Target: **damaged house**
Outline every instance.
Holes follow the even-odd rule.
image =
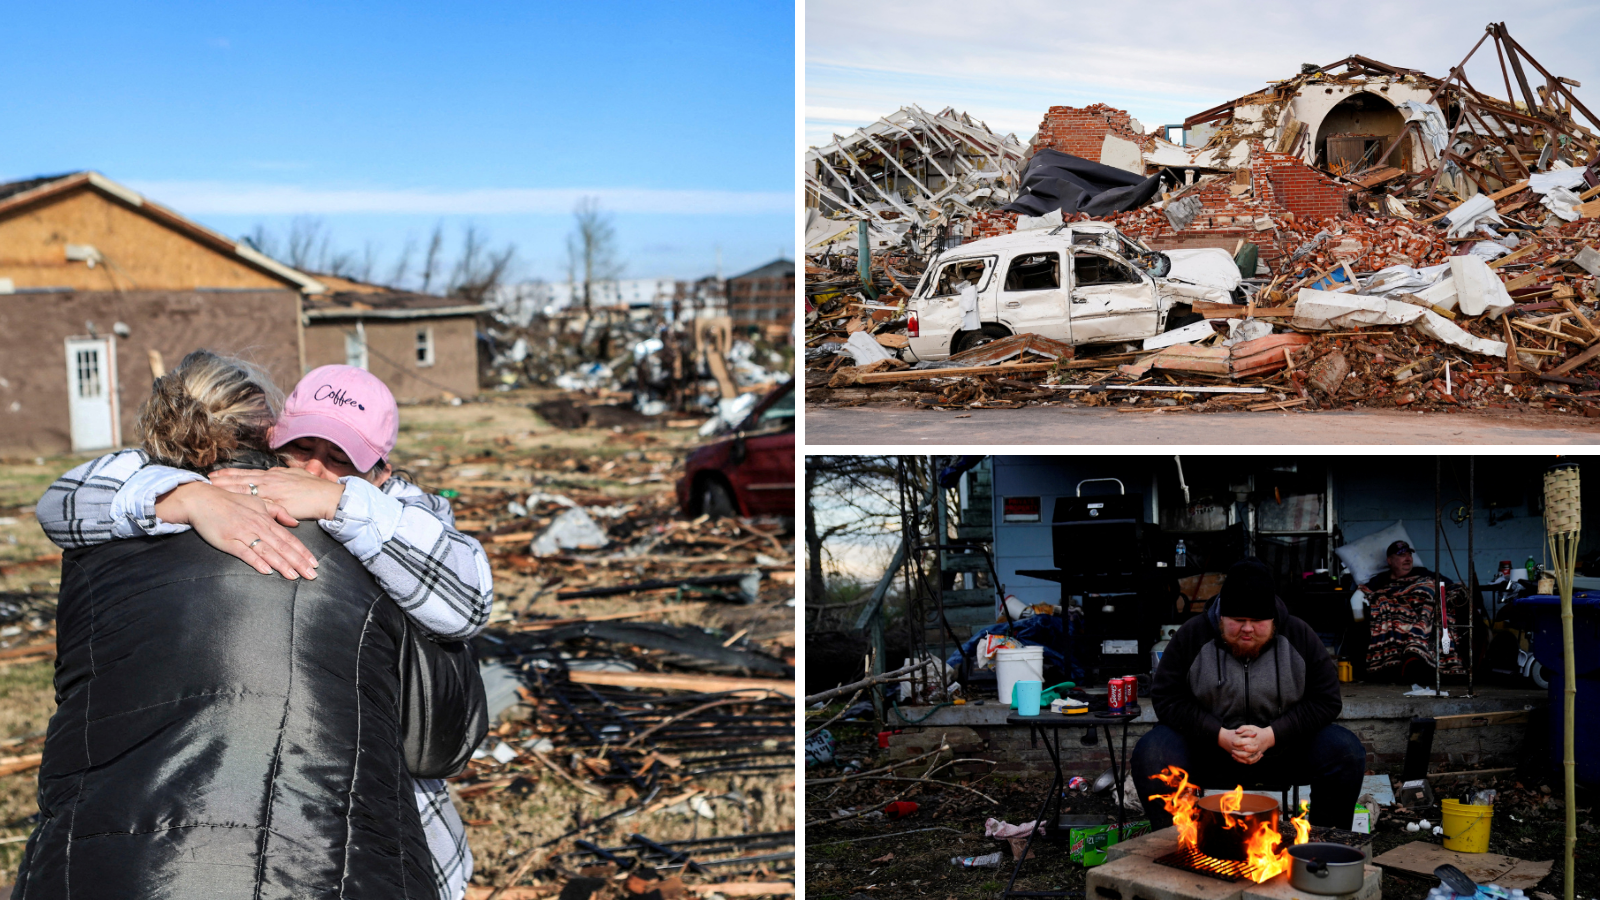
[[[1013,198],[1026,151],[1013,134],[997,135],[981,122],[949,108],[931,115],[913,104],[824,146],[808,149],[803,166],[807,214],[806,253],[816,253],[838,241],[853,245],[857,220],[866,221],[877,245],[898,245],[909,235],[914,242],[959,243],[961,219]]]
[[[1464,61],[1443,78],[1351,55],[1189,117],[1180,143],[1170,140],[1177,124],[1146,131],[1129,113],[1102,104],[1047,109],[1010,194],[992,192],[970,210],[947,208],[937,241],[906,229],[907,240],[841,208],[828,220],[821,205],[810,214],[808,248],[808,386],[843,390],[808,397],[865,402],[856,385],[892,385],[895,400],[944,407],[1074,403],[1073,391],[1094,406],[1109,392],[1128,392],[1114,402],[1175,404],[1152,393],[1189,392],[1184,408],[1278,410],[1293,407],[1545,408],[1600,418],[1587,368],[1600,354],[1600,253],[1590,245],[1600,236],[1600,122],[1573,93],[1576,81],[1550,73],[1499,24],[1490,24]],[[1034,341],[1001,374],[982,343],[1042,335],[1065,345],[1042,354]],[[1104,313],[1151,323],[1135,329],[1091,327],[1098,294],[1116,295]],[[1477,70],[1503,76],[1504,99],[1470,82],[1465,63],[1478,56]],[[1086,245],[1103,241],[1111,256],[1097,263]],[[1011,239],[1037,229],[1051,241]],[[940,344],[924,353],[930,323]],[[1114,229],[1102,238],[1087,224]]]

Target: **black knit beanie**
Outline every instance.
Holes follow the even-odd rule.
[[[1262,562],[1254,558],[1241,561],[1230,568],[1219,594],[1219,615],[1237,618],[1260,619],[1275,619],[1277,610],[1274,580],[1272,574]]]

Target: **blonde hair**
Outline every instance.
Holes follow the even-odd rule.
[[[175,369],[155,380],[151,395],[141,407],[138,422],[144,449],[155,462],[206,473],[231,459],[241,449],[269,453],[269,431],[282,409],[283,395],[263,370],[248,362],[199,349],[187,355]]]

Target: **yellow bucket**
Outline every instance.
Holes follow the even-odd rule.
[[[1465,804],[1453,799],[1444,799],[1442,805],[1443,846],[1448,850],[1478,853],[1487,851],[1494,806]]]

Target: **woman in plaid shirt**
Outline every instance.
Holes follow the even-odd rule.
[[[309,373],[288,397],[269,443],[289,461],[290,469],[258,470],[223,469],[207,478],[193,471],[152,464],[143,450],[133,449],[105,455],[71,470],[47,489],[35,512],[47,537],[64,549],[82,548],[114,539],[176,533],[193,527],[209,544],[247,562],[264,574],[275,570],[287,578],[315,578],[315,560],[286,527],[310,517],[351,551],[397,604],[423,628],[445,640],[466,640],[481,631],[489,617],[493,596],[489,560],[478,541],[456,530],[449,502],[393,475],[387,459],[398,438],[398,407],[388,388],[369,372],[349,366],[324,366]],[[442,779],[414,779],[415,794],[432,858],[440,900],[461,900],[473,866],[463,826]]]

